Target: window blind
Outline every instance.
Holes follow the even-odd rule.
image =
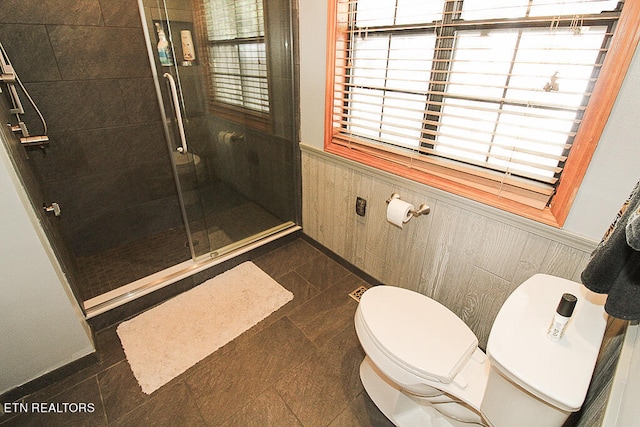
[[[547,205],[559,180],[608,49],[622,5],[610,0],[492,0],[338,0],[338,19],[333,96],[332,142],[368,155],[542,209]]]
[[[269,113],[269,103],[263,8],[262,0],[204,0],[204,18],[206,25],[208,43],[207,45],[211,85],[214,101],[241,107],[262,113]]]

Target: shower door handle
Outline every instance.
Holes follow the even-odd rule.
[[[164,77],[168,80],[171,91],[171,97],[173,102],[175,114],[181,142],[181,147],[176,148],[178,151],[184,154],[188,153],[186,136],[184,128],[176,84],[173,76],[168,73],[164,73]]]

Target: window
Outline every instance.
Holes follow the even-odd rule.
[[[474,199],[557,226],[565,220],[573,194],[591,157],[580,159],[585,148],[592,154],[637,42],[638,1],[628,0],[624,6],[616,0],[430,0],[338,0],[331,14],[335,31],[329,68],[326,149],[330,151]],[[580,150],[578,166],[572,169],[571,152]],[[554,211],[556,200],[564,206]]]
[[[262,0],[204,0],[204,18],[207,37],[207,47],[212,105],[240,109],[264,116],[269,113],[269,92],[268,87],[263,8]]]

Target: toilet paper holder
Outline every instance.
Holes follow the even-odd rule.
[[[430,213],[430,207],[423,203],[418,206],[417,210],[413,210],[409,211],[413,216],[414,217],[418,217],[422,215],[426,215]],[[385,201],[388,205],[392,200],[396,199],[400,199],[400,195],[397,193],[392,193],[392,195]]]

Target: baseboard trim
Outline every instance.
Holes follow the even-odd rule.
[[[99,362],[99,358],[96,351],[82,357],[26,383],[8,391],[0,395],[0,404],[15,402],[44,388],[74,374]]]
[[[304,229],[303,227],[302,238],[321,252],[329,257],[344,267],[348,270],[362,279],[370,285],[374,286],[382,283],[375,278],[352,264],[317,241],[311,237],[304,233]]]

